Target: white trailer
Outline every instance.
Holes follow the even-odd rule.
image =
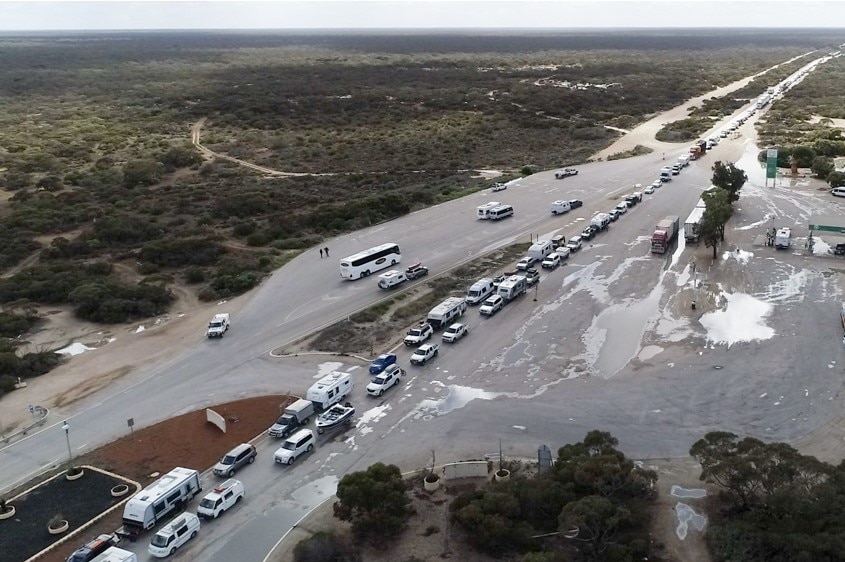
[[[123,529],[118,534],[131,537],[137,536],[144,531],[152,528],[157,522],[175,509],[181,508],[198,493],[202,490],[199,471],[193,469],[177,467],[152,483],[132,497],[125,506],[123,516]]]
[[[696,206],[684,223],[684,236],[687,241],[697,242],[700,236],[699,227],[705,211],[705,208]]]
[[[776,232],[774,244],[775,248],[780,249],[786,249],[790,247],[791,243],[791,229],[783,227],[777,230]]]
[[[567,201],[560,200],[556,200],[550,204],[550,210],[553,215],[562,214],[567,212],[571,210],[571,204]]]
[[[502,281],[498,288],[497,294],[502,297],[506,302],[512,300],[526,292],[527,286],[527,281],[525,277],[520,275],[513,275]]]
[[[503,204],[500,202],[492,201],[478,207],[477,208],[477,218],[485,220],[490,218],[489,215],[489,211],[494,208]]]
[[[112,546],[91,560],[90,562],[137,562],[137,556],[135,553],[116,547]]]
[[[315,406],[324,410],[346,398],[353,388],[353,382],[350,374],[341,372],[332,372],[319,380],[310,387],[307,392],[306,398],[314,403]]]
[[[463,315],[466,310],[466,302],[464,298],[458,297],[449,297],[432,309],[427,316],[427,322],[436,330],[446,326],[452,323],[452,321]]]

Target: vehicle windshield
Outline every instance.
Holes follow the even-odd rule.
[[[283,444],[282,448],[288,450],[294,450],[296,446],[294,442],[288,441],[287,441]]]
[[[215,328],[222,327],[222,323],[220,322],[211,322],[210,325],[211,328]]]
[[[449,327],[445,332],[447,334],[457,333],[458,329],[454,327]]]
[[[409,335],[414,336],[420,335],[421,334],[421,330],[417,329],[413,329],[409,331]]]
[[[172,536],[165,536],[160,534],[156,534],[151,541],[151,545],[158,547],[164,547],[168,545],[169,541]]]
[[[220,463],[224,465],[229,465],[234,464],[235,460],[235,457],[231,455],[226,455],[221,459]]]
[[[215,505],[215,501],[207,498],[203,498],[200,503],[200,507],[211,509],[213,509]]]
[[[373,381],[374,384],[378,385],[382,385],[386,382],[386,378],[382,377],[376,377]]]
[[[86,552],[75,553],[68,558],[66,562],[86,562],[89,558],[86,548]]]
[[[388,360],[387,356],[379,356],[374,362],[375,365],[380,365],[384,364]]]

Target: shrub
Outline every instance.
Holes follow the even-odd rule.
[[[36,315],[29,315],[23,316],[8,312],[0,312],[0,337],[11,338],[15,338],[29,330],[37,321]]]
[[[310,537],[299,542],[294,548],[294,562],[356,562],[360,560],[359,555],[347,545],[342,542],[337,536],[330,532],[320,531]]]
[[[406,493],[406,486],[398,466],[376,463],[366,470],[345,475],[338,484],[337,494],[338,500],[334,505],[334,516],[342,520],[351,522],[353,532],[360,537],[365,537],[376,541],[394,537],[404,525],[409,515],[408,505],[410,501]]]
[[[128,161],[123,168],[123,183],[124,187],[131,188],[155,184],[160,181],[164,172],[164,165],[153,160],[145,159]]]
[[[206,279],[205,271],[201,268],[196,266],[191,266],[185,270],[184,277],[186,283],[191,284],[197,284],[205,281]]]
[[[206,266],[215,264],[225,252],[224,248],[217,241],[201,237],[181,238],[153,241],[143,246],[141,250],[141,259],[165,267],[176,267],[190,265]]]
[[[249,221],[240,222],[233,227],[233,233],[235,236],[242,237],[249,235],[256,231],[257,226],[255,222]]]

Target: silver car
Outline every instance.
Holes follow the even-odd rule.
[[[257,454],[256,448],[252,444],[245,443],[237,446],[228,453],[214,466],[213,471],[217,476],[233,477],[236,471],[245,465],[253,463]]]

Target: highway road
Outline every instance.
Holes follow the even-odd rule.
[[[411,469],[429,463],[429,451],[436,451],[438,462],[478,457],[496,450],[501,438],[507,456],[532,456],[542,442],[554,449],[596,428],[612,431],[631,457],[681,456],[707,429],[741,429],[778,439],[794,439],[838,418],[841,410],[843,350],[818,337],[817,319],[825,316],[839,288],[809,256],[754,248],[760,259],[724,259],[705,270],[709,250],[680,245],[664,257],[650,254],[648,241],[656,221],[670,214],[686,215],[709,184],[710,167],[716,159],[739,160],[750,175],[731,237],[746,250],[753,247],[751,234],[772,215],[797,227],[811,214],[839,208],[822,193],[763,189],[749,122],[738,138],[728,140],[634,208],[556,271],[544,273],[539,287],[487,320],[472,309],[467,314],[473,333],[454,346],[443,346],[439,358],[422,368],[407,366],[408,350],[400,350],[400,361],[408,372],[403,385],[377,400],[363,396],[367,377],[361,364],[303,357],[282,359],[270,357],[267,351],[362,308],[383,296],[372,278],[348,283],[339,279],[338,258],[386,241],[401,244],[404,262],[422,261],[436,274],[497,247],[535,235],[577,234],[594,212],[610,210],[635,183],[650,184],[664,162],[660,154],[581,166],[579,176],[556,181],[551,171],[525,177],[498,194],[479,193],[329,241],[332,258],[321,260],[313,251],[298,257],[267,280],[233,321],[233,328],[223,341],[206,341],[198,334],[198,345],[76,404],[70,419],[74,448],[85,450],[125,433],[128,416],[145,425],[205,405],[244,396],[283,391],[302,393],[320,373],[330,369],[349,370],[355,379],[354,401],[362,414],[355,429],[322,438],[317,449],[292,467],[273,466],[272,453],[279,442],[265,437],[258,441],[259,461],[242,472],[248,500],[219,520],[205,525],[198,541],[176,559],[209,560],[261,560],[296,519],[329,496],[341,475],[383,460]],[[748,293],[768,306],[765,319],[776,335],[726,346],[708,340],[700,325],[701,313],[690,313],[686,300],[692,259],[701,265],[701,304],[715,310],[735,293]],[[0,450],[0,488],[5,488],[65,458],[65,434],[55,424]],[[516,216],[496,223],[475,220],[475,207],[491,199],[513,204]],[[550,200],[582,198],[584,207],[560,217],[549,216]],[[795,376],[796,357],[801,357],[801,369],[812,376]],[[665,154],[671,162],[686,149]]]

